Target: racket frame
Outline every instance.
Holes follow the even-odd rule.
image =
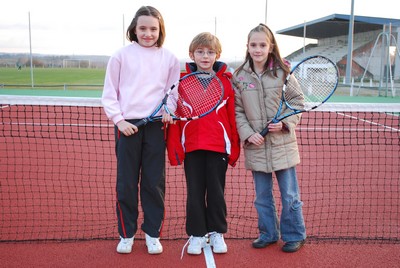
[[[150,122],[161,121],[163,116],[157,114],[163,109],[171,116],[173,120],[178,121],[185,121],[196,120],[203,117],[207,115],[213,111],[219,106],[223,99],[224,95],[224,88],[222,83],[219,78],[215,75],[211,73],[202,71],[197,71],[185,75],[172,85],[163,98],[161,102],[148,117],[140,119],[139,121],[133,124],[138,128],[145,125]],[[191,117],[179,117],[174,114],[168,107],[167,103],[170,96],[173,90],[179,87],[179,83],[185,79],[192,76],[197,76],[199,75],[206,75],[210,76],[218,82],[220,86],[221,90],[221,94],[218,100],[212,108],[203,114]]]
[[[274,117],[271,121],[267,123],[266,127],[259,133],[264,137],[268,134],[269,130],[268,128],[269,124],[273,123],[277,123],[290,116],[313,110],[320,106],[328,100],[334,93],[338,85],[339,81],[339,72],[337,67],[335,63],[328,58],[324,56],[318,55],[314,55],[305,58],[295,65],[287,76],[286,76],[284,84],[282,88],[281,100],[277,111]],[[309,103],[308,108],[305,102],[307,108],[301,109],[297,109],[293,107],[286,101],[285,96],[287,85],[292,76],[295,78],[293,74],[302,64],[316,58],[322,58],[332,65],[334,68],[336,76],[336,80],[330,92],[321,102],[315,103]],[[284,103],[292,112],[282,115],[280,114],[282,110]]]

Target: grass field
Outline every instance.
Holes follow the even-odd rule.
[[[33,88],[32,85],[31,73],[29,68],[25,68],[18,70],[15,68],[0,68],[0,95],[17,95],[40,96],[68,96],[91,97],[100,97],[103,87],[105,73],[105,69],[70,68],[36,68],[33,72]]]
[[[35,68],[33,71],[34,85],[54,85],[67,84],[102,85],[104,81],[105,69],[70,68]],[[15,68],[0,68],[0,84],[21,85],[31,85],[31,72],[29,68],[22,68],[20,71]]]

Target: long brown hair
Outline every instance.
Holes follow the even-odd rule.
[[[136,13],[132,21],[127,30],[126,35],[126,36],[128,40],[138,42],[138,39],[136,34],[135,31],[137,24],[138,18],[141,16],[151,16],[159,20],[159,37],[157,41],[157,47],[162,47],[163,44],[166,36],[165,30],[165,26],[163,18],[160,12],[155,8],[151,6],[142,6]]]
[[[284,70],[286,76],[290,72],[290,68],[285,60],[281,58],[278,45],[273,33],[269,28],[269,27],[261,23],[249,32],[247,41],[248,43],[253,33],[258,32],[264,32],[266,35],[267,42],[269,42],[271,46],[271,51],[268,56],[268,58],[264,66],[263,71],[268,70],[269,66],[272,67],[273,76],[277,77],[277,70],[279,67]],[[243,69],[244,65],[247,63],[249,63],[251,70],[255,71],[254,67],[254,63],[247,48],[246,52],[245,61],[236,69],[235,73],[236,73]]]

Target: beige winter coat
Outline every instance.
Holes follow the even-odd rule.
[[[256,132],[260,132],[274,116],[278,108],[281,97],[283,84],[285,79],[283,70],[278,69],[278,78],[274,77],[270,71],[266,71],[260,78],[246,65],[242,70],[234,75],[232,80],[235,92],[235,109],[238,132],[243,143],[245,158],[245,165],[247,169],[254,171],[260,171],[270,173],[274,171],[285,169],[292,167],[300,163],[300,159],[295,131],[296,126],[300,120],[300,115],[291,116],[283,120],[284,128],[281,132],[271,132],[266,135],[264,144],[259,146],[245,142],[249,137]]]

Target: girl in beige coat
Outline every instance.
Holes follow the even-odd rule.
[[[246,168],[252,171],[255,187],[256,197],[254,202],[258,215],[258,224],[260,235],[252,244],[254,248],[263,248],[276,242],[281,238],[285,243],[282,249],[285,252],[294,252],[300,249],[305,243],[306,235],[304,220],[302,210],[303,202],[301,202],[295,166],[300,163],[300,159],[295,131],[296,126],[300,120],[300,115],[291,116],[278,123],[269,125],[269,133],[264,137],[258,134],[274,116],[279,106],[283,84],[286,76],[290,71],[288,63],[280,57],[278,46],[271,30],[265,24],[260,24],[249,32],[245,62],[235,71],[232,80],[235,92],[236,114],[237,128],[244,147]],[[281,194],[282,206],[282,213],[279,221],[273,193],[273,182],[272,173],[275,173]]]

